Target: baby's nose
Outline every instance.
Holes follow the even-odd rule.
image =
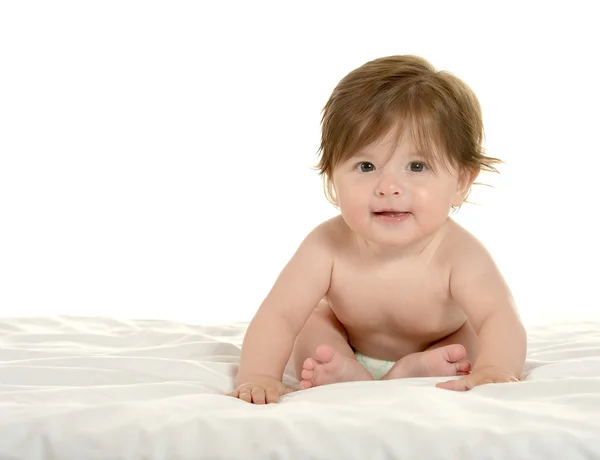
[[[401,183],[397,178],[392,177],[383,178],[378,184],[376,191],[377,196],[390,196],[401,195],[403,191],[403,187]]]

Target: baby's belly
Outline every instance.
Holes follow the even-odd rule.
[[[344,321],[344,315],[338,316],[348,335],[348,342],[356,350],[370,357],[385,360],[396,361],[409,354],[423,351],[430,346],[454,333],[464,324],[466,317],[463,311],[455,308],[448,311],[440,312],[436,315],[424,315],[420,318],[416,317],[410,319],[400,318],[395,321],[389,317],[382,316],[379,322],[372,317],[367,321],[360,322],[350,321]],[[332,306],[334,313],[336,309]]]

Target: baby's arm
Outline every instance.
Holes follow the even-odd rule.
[[[474,386],[486,383],[496,383],[508,381],[516,381],[521,375],[526,356],[527,346],[526,332],[520,320],[514,300],[510,290],[489,253],[479,242],[473,242],[472,246],[466,250],[452,269],[450,281],[451,296],[461,305],[479,338],[480,350],[471,374],[460,380],[448,382],[438,385],[444,388],[460,390],[468,390]]]
[[[322,224],[313,230],[303,241],[296,252],[282,271],[248,327],[242,348],[241,359],[237,380],[238,387],[254,380],[274,379],[281,382],[284,369],[289,358],[296,338],[315,306],[326,294],[329,288],[333,264],[332,249],[325,226]]]

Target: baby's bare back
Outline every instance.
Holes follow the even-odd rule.
[[[337,233],[337,246],[330,287],[326,297],[332,310],[346,330],[350,345],[364,354],[375,358],[396,361],[408,354],[422,351],[435,342],[453,333],[463,325],[466,319],[465,312],[452,300],[449,289],[453,240],[462,229],[451,221],[449,231],[434,250],[402,260],[390,260],[382,263],[376,259],[368,260],[360,253],[350,235],[346,238],[343,222],[331,220],[332,230]]]

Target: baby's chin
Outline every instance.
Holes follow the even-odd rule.
[[[441,229],[438,227],[427,229],[423,228],[414,223],[401,228],[392,229],[386,228],[382,229],[377,225],[372,225],[368,231],[362,232],[361,237],[371,244],[392,249],[402,250],[414,248],[428,242]]]
[[[420,242],[424,238],[421,238],[413,232],[409,231],[384,232],[374,229],[373,230],[361,236],[370,244],[387,248],[400,250],[412,247]]]
[[[370,242],[370,243],[379,246],[391,249],[396,249],[400,251],[404,249],[408,249],[419,243],[422,240],[417,238],[408,240],[409,239],[391,238],[372,238],[366,240]]]

